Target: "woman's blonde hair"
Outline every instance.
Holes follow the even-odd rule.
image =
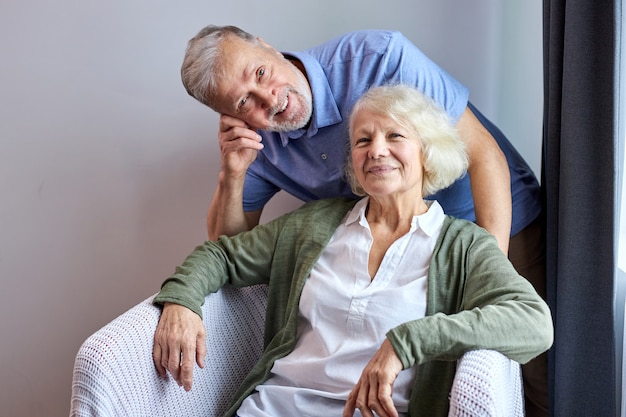
[[[367,195],[355,178],[351,155],[353,128],[352,121],[355,114],[361,110],[366,110],[378,115],[390,118],[400,125],[416,133],[421,145],[424,171],[422,190],[422,198],[431,195],[449,186],[467,171],[469,160],[464,142],[460,138],[447,113],[431,99],[419,91],[412,87],[404,85],[389,85],[371,88],[355,104],[351,113],[349,127],[349,149],[345,172],[346,178],[356,195]]]

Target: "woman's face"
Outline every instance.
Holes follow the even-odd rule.
[[[417,133],[399,124],[389,117],[376,114],[366,109],[360,109],[351,117],[351,155],[355,178],[367,194],[374,197],[394,196],[408,193],[413,196],[422,194],[423,165],[420,141]]]

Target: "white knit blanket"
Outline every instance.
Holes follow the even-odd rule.
[[[83,343],[76,357],[73,378],[70,417],[127,417],[220,416],[225,410],[234,392],[260,355],[262,348],[267,289],[263,286],[238,289],[227,286],[217,293],[207,297],[203,309],[204,323],[207,330],[207,353],[205,369],[195,368],[193,390],[186,392],[170,378],[166,380],[158,376],[152,361],[153,337],[160,311],[151,302],[152,296],[126,312],[96,332]],[[515,417],[524,416],[520,366],[497,352],[484,350],[467,353],[460,359],[453,387],[450,394],[450,417]]]

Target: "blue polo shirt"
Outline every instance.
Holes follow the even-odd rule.
[[[532,171],[502,133],[468,102],[469,90],[433,62],[399,32],[387,31],[358,31],[347,34],[305,51],[283,53],[300,60],[305,67],[313,97],[313,118],[307,129],[281,133],[260,131],[265,146],[248,169],[244,186],[243,204],[245,211],[259,210],[281,189],[304,201],[341,196],[354,196],[342,175],[348,151],[348,118],[355,101],[371,87],[387,84],[405,84],[415,86],[444,108],[455,124],[468,105],[494,137],[506,155],[510,167],[513,204],[513,216],[512,235],[516,234],[538,216],[541,209],[539,197],[539,185]],[[437,199],[446,213],[457,217],[475,221],[474,207],[468,175],[464,175],[451,186],[430,197]]]

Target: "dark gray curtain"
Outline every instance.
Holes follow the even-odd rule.
[[[544,0],[544,127],[542,180],[545,207],[547,260],[547,296],[555,322],[555,343],[549,354],[551,415],[561,417],[591,416],[595,417],[616,416],[614,319],[613,312],[615,272],[615,198],[617,149],[616,106],[616,13],[621,10],[616,0]]]

